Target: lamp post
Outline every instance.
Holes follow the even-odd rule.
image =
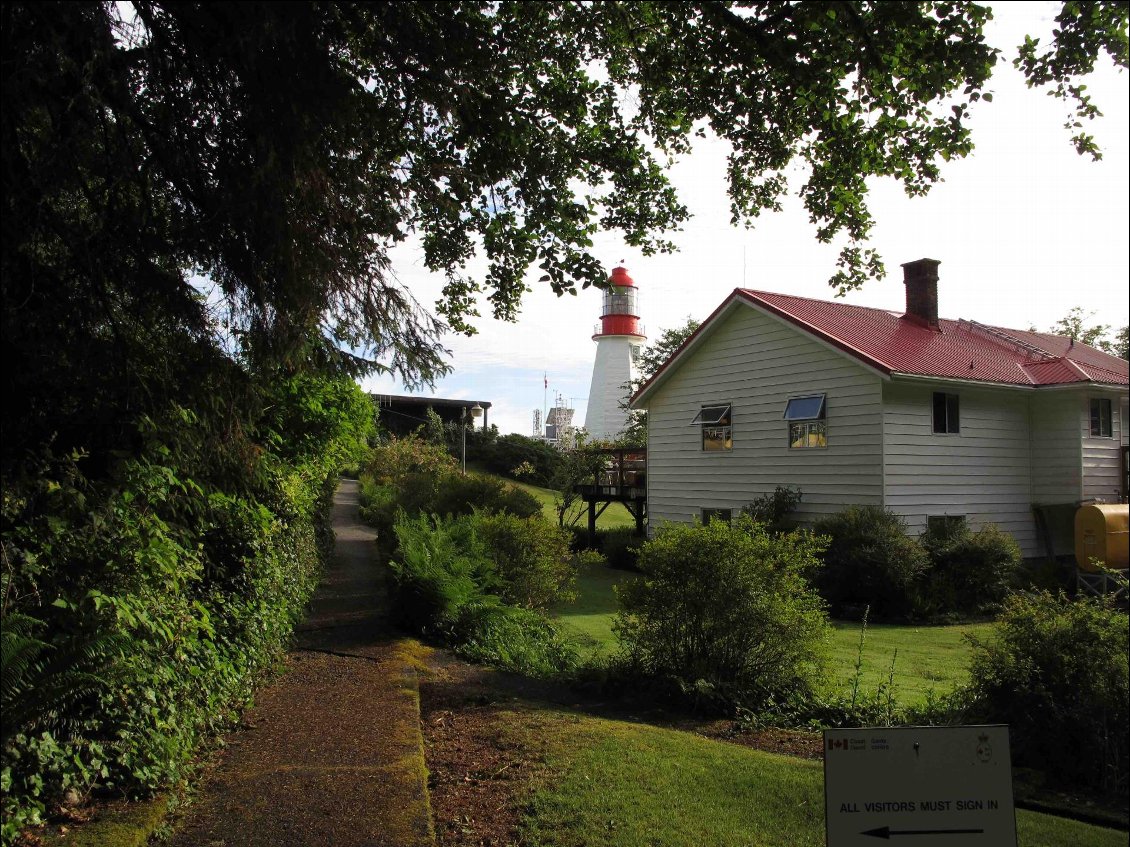
[[[482,416],[485,410],[477,403],[469,408],[463,406],[461,418],[462,450],[462,474],[466,475],[466,429],[469,416],[474,427],[474,420]]]

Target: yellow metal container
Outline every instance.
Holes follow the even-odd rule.
[[[1088,505],[1078,508],[1075,517],[1075,554],[1079,570],[1093,572],[1098,569],[1092,564],[1092,559],[1097,560],[1110,569],[1124,570],[1130,567],[1130,551],[1127,546],[1130,541],[1130,507],[1126,504]]]

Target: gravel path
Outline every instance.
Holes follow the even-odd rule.
[[[382,847],[414,847],[434,844],[419,719],[416,642],[396,636],[386,624],[387,601],[374,555],[374,531],[358,522],[358,483],[343,479],[335,497],[333,518],[336,540],[334,562],[320,586],[286,662],[286,673],[258,694],[256,705],[245,716],[245,729],[228,738],[223,757],[200,790],[199,797],[173,837],[172,847],[262,847],[320,845]]]

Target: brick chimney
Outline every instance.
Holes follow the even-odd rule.
[[[925,326],[939,329],[937,288],[939,260],[924,258],[918,260],[902,264],[906,289],[906,312],[904,318]]]

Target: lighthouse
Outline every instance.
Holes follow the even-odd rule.
[[[638,289],[625,267],[619,266],[613,269],[609,280],[610,286],[604,293],[600,322],[593,337],[597,348],[588,397],[585,427],[591,439],[608,440],[614,438],[624,429],[627,419],[627,412],[622,406],[629,390],[628,385],[636,375],[635,364],[646,338],[639,320]]]

